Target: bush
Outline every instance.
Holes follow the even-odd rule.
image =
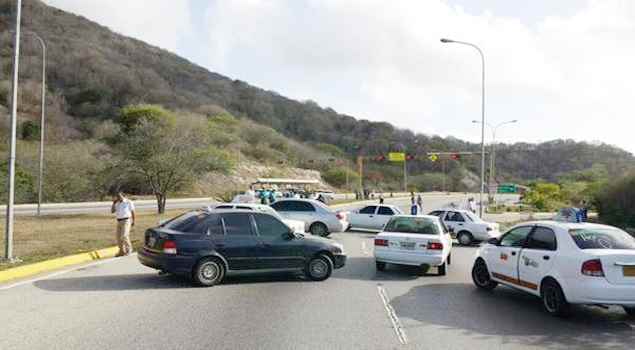
[[[597,208],[599,217],[601,221],[608,224],[625,228],[631,228],[635,227],[635,174],[631,174],[605,185],[603,190],[596,193],[594,202]]]
[[[346,187],[346,178],[348,173],[348,178],[349,188],[358,183],[359,182],[359,178],[358,174],[354,172],[350,169],[343,167],[335,167],[329,169],[322,174],[322,178],[328,183],[333,186],[338,188],[342,188]]]
[[[563,195],[560,187],[558,184],[550,183],[536,183],[530,186],[530,189],[524,197],[522,202],[534,206],[537,210],[548,211],[554,211],[565,206]]]

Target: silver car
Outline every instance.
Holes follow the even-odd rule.
[[[350,228],[381,231],[389,220],[395,215],[404,214],[399,207],[392,205],[386,205],[382,204],[380,205],[370,205],[348,213],[347,218],[350,224]]]
[[[318,236],[327,236],[331,233],[345,231],[349,225],[344,216],[340,212],[336,213],[324,204],[316,200],[308,199],[281,199],[269,205],[274,209],[285,219],[299,220],[304,222],[306,231]]]

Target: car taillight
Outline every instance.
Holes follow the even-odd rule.
[[[443,248],[443,244],[438,242],[428,242],[427,247],[428,250],[442,250]]]
[[[336,216],[338,220],[342,220],[344,217],[342,213],[341,212],[337,212],[336,215]]]
[[[384,239],[375,239],[374,241],[374,245],[377,246],[388,246],[388,240]]]
[[[166,254],[177,254],[176,244],[174,241],[170,240],[166,240],[163,244],[163,253]]]
[[[585,262],[582,264],[581,273],[584,275],[596,277],[602,277],[606,276],[604,274],[602,265],[601,260],[597,259],[593,259],[595,260],[590,260]]]

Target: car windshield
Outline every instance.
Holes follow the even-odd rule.
[[[583,229],[573,229],[569,230],[569,233],[578,247],[581,249],[622,249],[635,250],[635,238],[626,232],[616,228],[585,228]]]
[[[469,218],[472,222],[482,222],[484,221],[473,213],[469,211],[465,211],[467,212],[464,212],[464,215]]]
[[[417,234],[422,234],[439,235],[440,233],[439,227],[435,221],[429,218],[417,217],[395,217],[389,221],[384,230],[386,232],[412,233]]]

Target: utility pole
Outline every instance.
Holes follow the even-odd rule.
[[[403,168],[404,174],[404,192],[406,193],[408,192],[407,179],[407,159],[404,159],[403,166],[404,164],[404,170]]]
[[[363,157],[360,155],[358,155],[357,159],[358,167],[359,179],[359,183],[361,194],[361,199],[364,199],[363,177]]]
[[[17,126],[18,81],[19,72],[20,36],[22,0],[17,0],[14,41],[13,74],[12,86],[11,117],[10,126],[11,134],[10,149],[8,163],[8,192],[6,218],[5,251],[5,259],[10,262],[14,262],[13,251],[13,237],[15,186],[15,168],[16,148]]]

